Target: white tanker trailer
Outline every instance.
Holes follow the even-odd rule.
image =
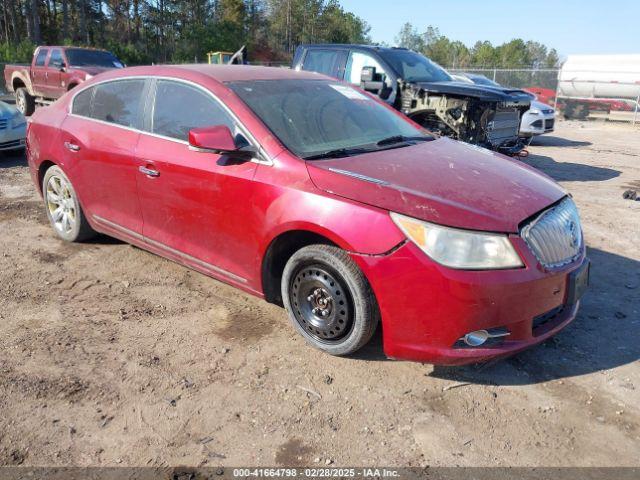
[[[591,110],[635,110],[637,101],[640,94],[640,54],[628,54],[626,55],[569,55],[559,73],[558,91],[557,95],[558,101],[564,103],[564,113],[566,118],[586,118]]]

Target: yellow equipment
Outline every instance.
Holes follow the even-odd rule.
[[[235,52],[227,52],[219,51],[217,52],[211,52],[207,53],[208,61],[209,64],[228,64]]]

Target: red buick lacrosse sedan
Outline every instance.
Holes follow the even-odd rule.
[[[444,364],[462,364],[507,355],[543,341],[573,320],[588,282],[588,266],[578,212],[571,198],[553,180],[517,161],[486,150],[431,134],[363,91],[318,74],[273,68],[199,65],[126,68],[102,74],[71,91],[53,105],[36,111],[28,127],[28,159],[33,179],[42,194],[46,212],[55,233],[66,241],[83,241],[99,232],[118,238],[178,262],[286,308],[292,325],[311,345],[333,355],[351,354],[366,344],[380,325],[385,353],[390,357]]]

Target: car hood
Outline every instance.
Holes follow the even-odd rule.
[[[531,109],[537,109],[541,111],[551,109],[554,108],[549,105],[536,100],[531,101]]]
[[[363,203],[442,225],[474,230],[513,233],[518,232],[520,223],[565,196],[565,191],[551,179],[523,163],[485,149],[445,138],[410,146],[337,159],[307,161],[310,178],[317,187],[330,193]]]
[[[411,84],[417,87],[422,88],[430,92],[466,96],[471,97],[486,101],[507,102],[517,102],[523,104],[528,104],[531,99],[530,94],[522,90],[517,89],[513,89],[497,86],[488,86],[458,81],[443,81],[441,82],[416,82]]]
[[[5,119],[13,117],[15,115],[17,111],[15,107],[4,102],[0,101],[0,119]]]

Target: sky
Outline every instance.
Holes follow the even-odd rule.
[[[374,42],[386,42],[394,46],[394,39],[404,23],[411,22],[421,33],[429,25],[437,26],[443,35],[471,46],[478,40],[489,40],[495,45],[517,38],[537,41],[557,50],[562,57],[572,54],[640,53],[640,0],[539,0],[535,1],[519,0],[360,0],[342,0],[342,6],[367,21],[371,28],[371,36]]]

